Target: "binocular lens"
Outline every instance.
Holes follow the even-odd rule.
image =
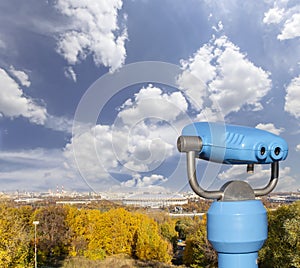
[[[280,154],[281,150],[279,147],[276,147],[274,151],[275,155],[278,156]]]

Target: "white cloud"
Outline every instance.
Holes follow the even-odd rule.
[[[289,167],[285,167],[281,169],[280,170],[279,175],[279,179],[277,187],[276,186],[275,191],[292,191],[296,192],[299,187],[300,187],[299,180],[298,181],[296,176],[296,178],[290,174],[291,172],[291,168]]]
[[[291,18],[287,20],[286,21],[283,27],[281,34],[279,34],[277,38],[280,40],[292,39],[300,36],[300,13],[296,14],[293,14]]]
[[[268,11],[264,13],[264,17],[263,22],[266,24],[276,24],[280,23],[283,18],[284,12],[285,10],[278,7],[275,7],[268,10]]]
[[[178,83],[180,88],[186,95],[193,106],[197,110],[201,110],[203,107],[205,96],[207,96],[207,83],[213,79],[216,75],[216,67],[211,63],[214,58],[213,49],[211,45],[208,44],[201,47],[188,61],[182,60],[181,63],[183,70],[182,74],[178,77]]]
[[[83,177],[88,180],[101,180],[110,178],[109,172],[116,173],[133,174],[137,172],[147,172],[155,169],[165,160],[173,154],[175,145],[169,143],[160,132],[165,131],[164,127],[155,127],[156,124],[146,124],[141,122],[130,129],[124,125],[119,127],[113,126],[98,125],[79,135],[75,135],[70,142],[65,148],[64,155],[69,160],[69,164],[73,169],[78,167]],[[173,137],[175,144],[176,136],[170,126],[167,133],[168,138]],[[75,160],[74,157],[74,149],[75,151]]]
[[[148,88],[143,88],[135,95],[134,100],[127,100],[123,110],[119,112],[118,116],[122,121],[125,125],[131,125],[150,117],[156,118],[156,120],[174,121],[180,114],[187,112],[188,105],[186,100],[181,92],[174,92],[169,94],[163,93],[161,89],[148,84]]]
[[[90,53],[92,56],[96,65],[102,64],[107,67],[110,67],[110,71],[114,71],[123,65],[125,60],[126,55],[125,42],[127,38],[127,31],[125,28],[121,31],[118,26],[118,12],[122,7],[122,1],[120,0],[92,1],[88,0],[81,1],[63,0],[58,0],[57,5],[57,9],[63,14],[69,17],[72,21],[72,28],[64,33],[61,34],[58,43],[57,51],[66,58],[69,64],[75,64],[79,61],[85,59]]]
[[[271,173],[270,165],[255,165],[255,169],[253,174],[246,174],[246,165],[234,165],[227,170],[219,174],[218,178],[222,180],[244,180],[250,184],[253,188],[258,189],[262,188],[262,187],[266,186],[270,179]],[[279,173],[279,177],[278,184],[275,189],[275,191],[292,191],[290,190],[296,191],[299,186],[297,183],[297,179],[290,175],[291,169],[290,167],[283,167],[285,168],[280,168]]]
[[[285,108],[284,106],[285,111],[286,111],[292,115],[296,118],[299,118],[300,116],[300,76],[294,78],[287,87],[286,89],[285,104]]]
[[[0,117],[5,116],[11,118],[15,118],[21,116],[29,119],[31,123],[42,125],[47,128],[57,131],[71,133],[73,121],[63,116],[55,116],[48,114],[45,107],[36,103],[33,99],[26,95],[24,93],[22,89],[14,79],[10,77],[8,73],[4,70],[0,68]],[[17,70],[12,66],[11,66],[9,71],[22,86],[30,86],[30,82],[28,76],[25,72]]]
[[[269,73],[258,67],[248,60],[244,54],[240,52],[240,49],[228,40],[227,36],[222,36],[199,49],[189,61],[182,61],[182,65],[184,70],[183,75],[179,78],[178,83],[192,103],[198,102],[198,110],[204,109],[204,99],[208,96],[214,108],[220,107],[222,113],[226,115],[232,112],[240,110],[245,105],[249,105],[254,110],[261,110],[262,106],[260,102],[263,97],[268,93],[271,87],[271,81],[269,77]]]
[[[108,172],[114,167],[118,165],[112,146],[112,137],[111,130],[109,126],[105,126],[97,125],[88,131],[79,135],[73,136],[71,143],[67,144],[64,151],[64,155],[67,159],[68,163],[73,170],[79,167],[80,171],[86,179],[109,178]],[[74,156],[74,148],[75,147],[76,153]]]
[[[87,180],[106,180],[110,178],[109,173],[136,174],[140,172],[148,172],[153,171],[160,166],[163,162],[174,154],[176,150],[175,146],[177,138],[182,128],[182,124],[186,124],[186,120],[184,116],[187,110],[187,102],[180,92],[165,93],[159,88],[149,85],[147,88],[143,88],[130,99],[124,102],[120,109],[115,122],[111,126],[105,125],[97,125],[74,136],[69,144],[65,148],[65,157],[71,161],[70,165],[75,168],[77,165],[81,173]],[[77,163],[73,160],[73,150],[75,150],[76,159]]]
[[[10,66],[9,71],[13,76],[15,76],[22,86],[29,87],[31,83],[29,79],[29,76],[23,71],[17,70],[12,66]]]
[[[296,147],[296,151],[298,151],[299,153],[300,149],[300,145],[299,143]]]
[[[168,179],[161,175],[153,174],[149,176],[145,176],[143,177],[139,174],[135,174],[132,179],[126,181],[121,183],[122,186],[129,187],[135,187],[140,188],[147,187],[163,183],[167,181],[167,180]]]
[[[213,26],[212,29],[217,32],[218,32],[222,31],[224,27],[222,21],[219,21],[217,25],[218,26]]]
[[[65,68],[64,71],[65,76],[70,79],[74,82],[78,81],[77,80],[77,76],[73,68],[71,67],[73,66],[69,66]]]
[[[5,70],[0,69],[0,86],[1,84],[0,93],[0,113],[5,116],[12,118],[22,116],[29,119],[33,123],[40,124],[44,124],[46,119],[47,111],[46,113],[46,108],[37,104],[29,97],[25,96],[22,90],[14,80],[9,76]]]
[[[273,123],[263,124],[261,123],[257,125],[256,128],[264,130],[272,133],[276,135],[279,135],[286,129],[282,128],[276,128]]]
[[[69,185],[72,179],[72,185],[75,186],[74,173],[64,167],[64,158],[61,150],[37,148],[32,150],[12,151],[0,151],[0,160],[7,162],[6,168],[1,170],[0,175],[0,181],[1,189],[6,190],[16,190],[16,185],[18,190],[47,190],[56,187],[57,184],[61,185],[68,181]],[[79,181],[79,185],[84,183]]]
[[[47,114],[47,117],[45,122],[44,125],[46,127],[53,130],[58,131],[69,133],[73,132],[72,131],[73,120],[70,119],[63,116],[55,116]]]
[[[245,55],[240,52],[238,47],[233,44],[225,37],[215,40],[215,44],[217,47],[215,52],[217,56],[218,74],[215,80],[210,83],[210,88],[212,92],[212,98],[217,101],[221,108],[223,113],[227,114],[234,111],[238,111],[243,105],[247,104],[253,106],[253,109],[257,110],[261,110],[262,108],[260,101],[269,91],[271,87],[271,81],[268,73],[259,67],[257,67],[247,59]]]
[[[224,180],[229,180],[240,179],[244,177],[245,177],[246,172],[246,168],[245,165],[234,165],[225,171],[221,172],[218,176],[219,179]]]
[[[277,36],[277,40],[284,40],[296,38],[300,36],[300,5],[296,1],[292,1],[286,0],[288,1],[274,1],[272,7],[268,11],[264,13],[263,23],[268,24],[276,24],[280,32]]]

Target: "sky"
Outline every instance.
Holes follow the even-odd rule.
[[[285,161],[280,162],[280,176],[276,191],[297,191],[300,187],[300,121],[300,3],[295,0],[262,1],[172,0],[83,0],[79,1],[67,0],[11,0],[0,2],[0,189],[4,192],[11,191],[55,191],[58,187],[68,191],[119,192],[179,192],[190,191],[187,180],[185,156],[177,151],[176,141],[184,126],[198,121],[221,122],[259,128],[281,136],[289,143],[289,155]],[[254,188],[264,187],[270,176],[270,165],[257,165],[254,174],[248,176],[245,165],[224,165],[198,160],[197,165],[198,180],[205,189],[218,189],[228,180],[245,180]]]

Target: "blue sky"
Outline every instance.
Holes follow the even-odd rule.
[[[91,1],[87,0],[27,1],[14,0],[0,2],[0,190],[5,191],[56,191],[57,185],[68,191],[78,190],[89,191],[170,191],[177,192],[189,190],[186,177],[185,158],[176,150],[176,140],[185,125],[197,121],[219,121],[264,129],[279,135],[286,139],[289,145],[289,156],[280,166],[280,180],[276,191],[296,191],[300,186],[300,133],[299,129],[300,107],[300,3],[291,0],[271,1],[201,1],[191,0],[147,1],[121,0]],[[254,187],[262,186],[269,180],[269,166],[257,166],[254,175],[247,175],[245,166],[225,166],[199,161],[198,166],[202,185],[211,189],[220,187],[226,180],[245,179]]]

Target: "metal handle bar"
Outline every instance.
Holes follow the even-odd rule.
[[[199,184],[197,179],[195,162],[196,156],[196,152],[201,151],[202,147],[202,141],[200,137],[192,136],[182,136],[178,138],[177,145],[179,152],[186,152],[187,162],[187,171],[189,183],[194,192],[201,197],[209,199],[222,199],[224,192],[220,190],[216,191],[209,191],[202,188]],[[279,161],[274,161],[276,162],[271,163],[271,177],[269,183],[263,188],[253,190],[256,197],[257,196],[261,196],[269,194],[276,186],[278,181],[279,173]]]

